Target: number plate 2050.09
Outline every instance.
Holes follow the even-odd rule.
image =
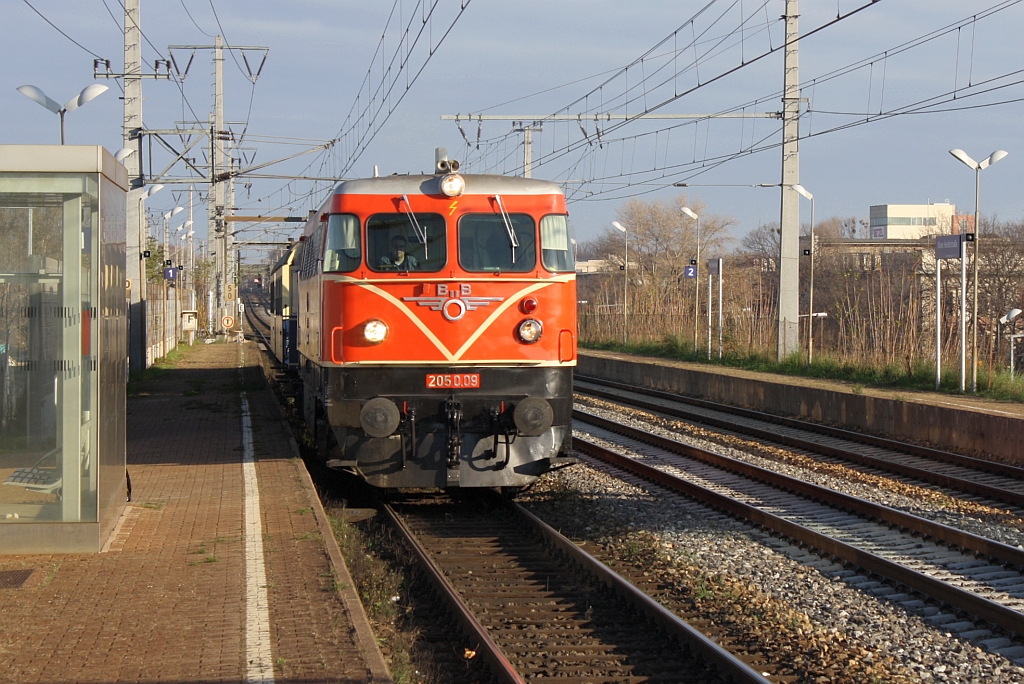
[[[480,376],[478,373],[454,373],[434,374],[428,373],[426,376],[426,388],[431,389],[477,389],[481,387]]]

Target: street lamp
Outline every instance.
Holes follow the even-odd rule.
[[[184,210],[183,206],[178,206],[165,213],[164,212],[163,235],[164,259],[168,259],[168,234],[170,218]]]
[[[143,226],[146,219],[143,209],[143,204],[146,199],[163,189],[165,186],[161,184],[153,184],[140,191],[138,196],[139,208],[138,214],[139,218],[138,232],[139,234],[139,259],[140,263],[139,282],[139,286],[140,300],[145,300],[146,296],[147,269],[144,262],[146,247],[146,238],[148,235],[148,230],[143,231]]]
[[[62,106],[50,98],[40,89],[31,85],[24,85],[17,88],[19,92],[56,114],[60,116],[61,144],[65,145],[65,134],[64,117],[66,112],[74,111],[107,90],[108,86],[97,84],[92,84],[83,89],[80,93]]]
[[[688,207],[680,207],[681,212],[688,217],[696,221],[696,257],[697,269],[699,269],[700,259],[700,217]],[[697,319],[699,315],[699,300],[700,296],[699,278],[695,278],[695,295],[693,345],[694,354],[696,355],[697,347]]]
[[[813,363],[813,320],[814,316],[813,297],[814,271],[814,261],[816,248],[814,234],[814,199],[813,194],[808,191],[800,184],[795,184],[790,186],[800,195],[807,199],[811,202],[810,235],[810,249],[806,251],[810,259],[809,290],[808,343],[808,367]]]
[[[1009,153],[1003,150],[997,150],[980,162],[976,162],[961,149],[957,148],[948,151],[951,155],[969,167],[975,170],[976,178],[974,232],[975,236],[974,247],[972,323],[972,393],[977,393],[977,329],[978,307],[978,256],[979,245],[977,239],[979,231],[980,212],[979,207],[980,185],[980,171],[1004,158]]]
[[[1014,377],[1015,367],[1015,344],[1016,340],[1024,335],[1012,334],[1013,327],[1011,328],[1010,343],[1010,380],[1012,381]],[[1014,308],[998,319],[999,325],[1005,325],[1013,322],[1019,317],[1022,312],[1020,308]]]
[[[626,227],[617,221],[613,221],[611,225],[624,234],[625,251],[624,266],[624,294],[623,309],[624,319],[623,346],[626,346],[628,338],[628,318],[627,314],[628,296],[628,233]]]

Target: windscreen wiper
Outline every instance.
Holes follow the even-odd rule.
[[[508,236],[510,240],[512,252],[512,263],[516,263],[516,248],[520,246],[508,213],[500,196],[496,194],[494,197],[504,222]]]
[[[405,202],[406,212],[418,241],[424,246],[424,260],[428,259],[428,252],[427,237],[425,228],[421,227],[411,207],[411,204],[407,195],[403,193],[402,198]]]

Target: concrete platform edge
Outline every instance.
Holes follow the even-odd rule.
[[[296,468],[302,481],[311,507],[314,513],[334,574],[339,586],[338,593],[351,618],[358,643],[372,676],[372,684],[394,684],[393,680],[379,648],[368,618],[331,527],[329,519],[316,492],[316,488],[302,458],[297,444],[289,429],[288,441],[293,455]],[[274,404],[283,420],[287,423],[287,417],[275,396]]]
[[[939,448],[1016,465],[1024,464],[1024,442],[1019,437],[1024,431],[1024,420],[968,407],[946,407],[904,399],[895,399],[803,386],[795,382],[781,382],[730,375],[726,367],[707,371],[658,363],[655,358],[614,358],[610,355],[592,355],[580,352],[577,373],[747,408],[835,425],[897,439],[905,439]]]

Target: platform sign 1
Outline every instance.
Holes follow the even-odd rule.
[[[940,388],[942,377],[941,369],[942,360],[942,261],[949,259],[960,259],[960,289],[961,293],[960,302],[960,340],[966,339],[966,300],[967,264],[964,258],[963,242],[971,240],[962,234],[936,236],[935,247],[935,270],[936,298],[935,302],[936,322],[936,360],[935,364],[936,372],[936,391]],[[965,387],[966,365],[966,344],[961,344],[960,365],[960,391],[964,393]]]
[[[164,268],[164,276],[166,280],[177,280],[177,269],[173,268],[174,267]]]
[[[698,272],[697,266],[693,265],[687,265],[684,270],[684,277],[692,279],[697,278]]]
[[[959,259],[962,255],[962,235],[941,235],[936,237],[935,254],[936,259]]]

